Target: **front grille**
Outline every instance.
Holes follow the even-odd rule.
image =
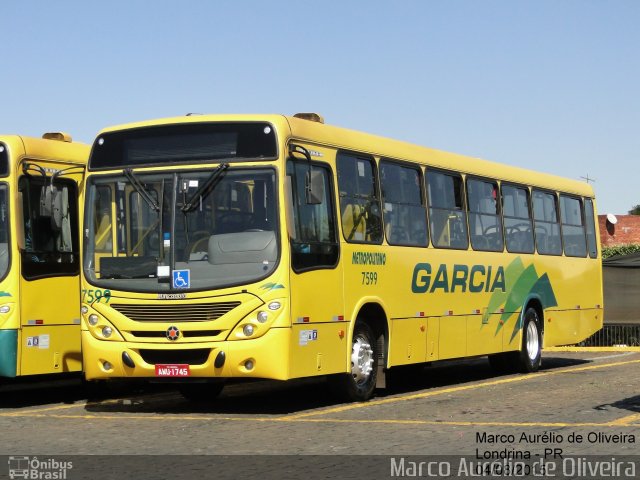
[[[221,330],[195,330],[193,331],[181,331],[180,335],[185,338],[204,337],[213,337],[218,336],[221,332]],[[135,337],[144,338],[166,338],[166,331],[131,331],[130,333]]]
[[[153,304],[149,305],[129,304],[111,304],[111,307],[131,320],[143,322],[197,322],[214,320],[229,312],[241,304],[236,301],[234,302],[204,303],[194,304]]]
[[[164,350],[142,349],[138,350],[140,355],[146,363],[155,365],[156,364],[179,364],[200,365],[204,364],[207,360],[212,349],[203,348],[205,349],[173,350]]]

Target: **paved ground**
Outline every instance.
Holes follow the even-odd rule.
[[[260,382],[229,385],[218,400],[208,405],[191,404],[172,389],[114,390],[112,398],[88,401],[86,391],[75,381],[65,382],[64,388],[30,382],[0,386],[0,455],[144,454],[149,455],[185,454],[250,455],[277,454],[357,455],[465,455],[483,458],[526,454],[534,458],[553,455],[636,455],[640,438],[640,352],[546,352],[542,370],[536,374],[495,376],[485,358],[425,368],[414,380],[396,386],[394,391],[381,391],[371,402],[356,404],[336,404],[322,381]]]

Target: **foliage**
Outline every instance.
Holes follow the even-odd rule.
[[[623,244],[625,245],[607,246],[602,246],[602,257],[603,259],[619,255],[626,255],[638,252],[640,252],[640,244]]]
[[[633,206],[632,209],[627,212],[631,215],[640,215],[640,204]]]

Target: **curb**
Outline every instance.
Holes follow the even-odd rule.
[[[640,352],[640,346],[628,346],[620,345],[622,346],[600,347],[582,347],[572,346],[550,347],[544,348],[543,351],[556,352]]]

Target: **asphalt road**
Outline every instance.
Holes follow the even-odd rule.
[[[238,455],[236,469],[263,455],[327,455],[353,463],[353,455],[411,456],[434,455],[463,455],[479,459],[516,458],[552,458],[557,456],[637,455],[640,438],[640,385],[638,379],[640,352],[545,352],[541,371],[535,374],[495,376],[484,358],[441,364],[405,373],[407,378],[392,390],[379,391],[374,399],[366,403],[338,404],[321,379],[286,382],[263,381],[228,385],[216,401],[206,404],[191,403],[169,386],[118,386],[108,392],[107,398],[93,398],[77,379],[60,382],[21,381],[0,386],[0,455],[20,456],[117,455],[155,456],[180,455]],[[109,457],[94,457],[97,472],[110,463]],[[330,478],[333,466],[321,464],[315,469]],[[389,477],[388,467],[384,467],[384,479]]]

